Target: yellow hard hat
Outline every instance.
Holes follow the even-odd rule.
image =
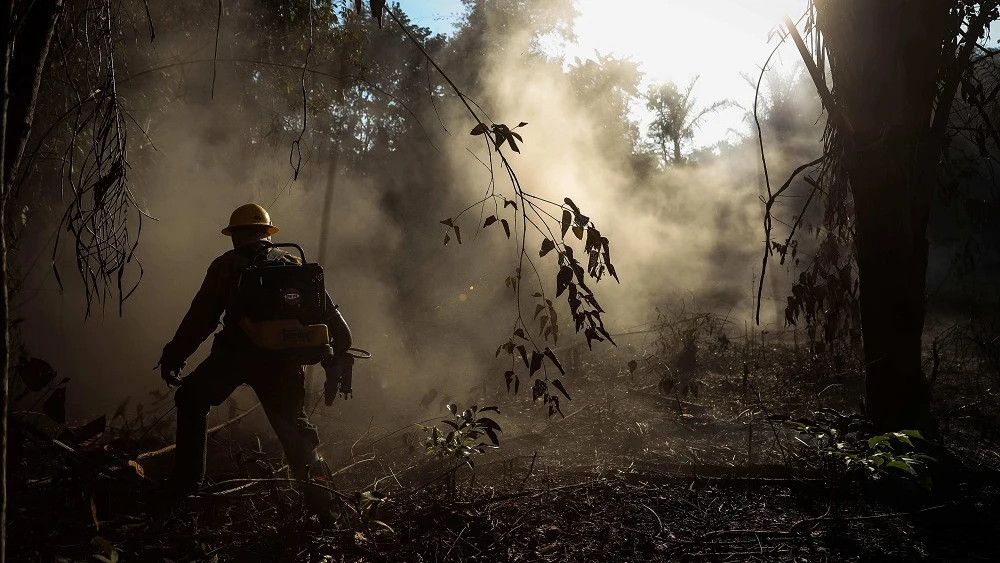
[[[230,218],[229,225],[221,231],[223,235],[231,236],[233,228],[253,226],[263,226],[267,227],[267,235],[273,235],[280,230],[273,226],[268,213],[261,205],[254,203],[250,203],[239,207],[233,211]]]

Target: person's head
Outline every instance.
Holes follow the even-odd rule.
[[[228,226],[222,230],[222,234],[232,237],[233,248],[237,248],[260,241],[270,241],[270,236],[278,232],[277,228],[273,226],[266,210],[258,204],[252,203],[238,207],[232,214]]]
[[[233,248],[237,248],[260,241],[270,241],[270,233],[266,227],[248,226],[239,226],[230,229]]]

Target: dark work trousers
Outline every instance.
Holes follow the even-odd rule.
[[[174,395],[177,412],[176,451],[173,484],[181,489],[194,490],[201,486],[206,470],[207,418],[211,407],[221,405],[241,384],[248,384],[255,392],[272,427],[282,446],[293,477],[305,479],[319,458],[316,451],[319,441],[317,429],[308,419],[304,405],[304,373],[302,367],[278,360],[254,348],[241,346],[235,347],[221,346],[217,338],[211,353],[183,382]]]

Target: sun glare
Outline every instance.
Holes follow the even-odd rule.
[[[631,57],[640,63],[647,82],[670,80],[684,84],[696,76],[700,76],[696,96],[706,102],[729,99],[745,104],[753,93],[740,73],[756,74],[776,42],[768,40],[769,34],[781,21],[786,12],[794,20],[805,11],[805,0],[618,0],[611,4],[603,0],[577,0],[576,6],[580,14],[576,22],[577,44],[567,46],[568,59],[593,57],[595,51]],[[719,123],[721,118],[707,123],[702,133],[703,143],[721,139],[729,125]]]

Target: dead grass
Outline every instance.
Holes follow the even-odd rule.
[[[129,472],[126,458],[98,445],[75,453],[56,450],[39,438],[28,444],[12,472],[11,561],[91,560],[112,545],[122,561],[750,561],[984,561],[995,555],[990,531],[1000,528],[994,506],[1000,492],[988,479],[957,477],[949,487],[901,499],[886,493],[887,488],[855,480],[790,431],[765,421],[770,413],[808,416],[819,408],[855,411],[863,388],[858,364],[812,357],[793,333],[719,337],[718,331],[696,333],[693,362],[687,332],[679,330],[679,342],[657,342],[666,332],[657,331],[620,338],[620,348],[579,355],[564,381],[574,399],[563,404],[564,417],[551,418],[522,396],[508,396],[501,380],[477,391],[467,402],[501,406],[502,449],[477,458],[476,470],[424,455],[418,428],[381,419],[360,428],[344,424],[328,431],[348,437],[324,452],[336,471],[336,487],[347,493],[376,490],[388,496],[378,516],[391,530],[347,512],[340,530],[321,530],[317,522],[303,519],[299,494],[281,477],[281,462],[275,442],[238,424],[213,441],[212,486],[205,494],[171,505],[157,502],[154,480],[163,476],[168,460],[145,463],[146,479]],[[997,468],[993,397],[982,384],[995,374],[971,372],[970,364],[941,347],[934,390],[948,445],[980,472]],[[979,408],[958,416],[960,402]]]

